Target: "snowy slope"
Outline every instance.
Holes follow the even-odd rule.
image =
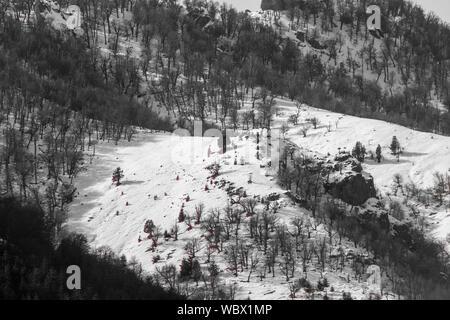
[[[382,148],[383,160],[379,165],[375,160],[367,159],[363,166],[364,170],[372,174],[374,178],[375,185],[384,197],[392,192],[393,175],[400,174],[403,178],[405,183],[414,182],[419,188],[424,189],[432,187],[434,182],[433,176],[435,172],[445,173],[450,171],[450,137],[417,131],[401,126],[381,121],[356,117],[314,108],[304,105],[301,108],[300,121],[297,126],[292,126],[286,136],[293,142],[302,147],[325,155],[329,153],[333,155],[338,153],[339,149],[351,152],[357,141],[365,145],[368,152],[372,151],[374,154],[379,143]],[[438,239],[445,240],[450,231],[450,214],[446,205],[439,208],[422,208],[428,214],[433,226],[432,232]],[[282,123],[286,123],[289,116],[296,113],[297,109],[293,102],[286,100],[277,100],[278,115],[275,119],[275,127],[280,127]],[[403,153],[400,158],[400,163],[391,153],[389,148],[393,135],[397,137],[403,149]],[[320,122],[316,130],[307,120],[316,117]],[[310,126],[306,139],[301,132],[301,127]]]
[[[384,158],[381,165],[369,159],[363,167],[374,176],[377,187],[383,192],[390,191],[393,174],[400,173],[406,181],[412,181],[422,188],[427,188],[433,186],[433,172],[446,173],[450,168],[450,137],[416,131],[402,126],[381,121],[355,117],[314,108],[303,105],[301,113],[301,123],[289,131],[287,137],[299,146],[324,154],[336,154],[339,148],[351,151],[358,140],[366,146],[366,150],[374,153],[379,143],[382,148]],[[296,112],[296,106],[288,100],[278,100],[279,117],[275,118],[278,125],[288,120],[288,116]],[[400,163],[390,152],[389,147],[393,136],[397,136],[404,151],[400,158]],[[318,118],[320,122],[317,129],[311,128],[305,139],[300,131],[300,127],[305,124],[309,124],[305,119]],[[331,132],[328,132],[327,126],[331,126]]]
[[[179,224],[179,241],[160,239],[155,251],[150,250],[152,241],[147,239],[143,230],[146,219],[152,219],[162,232],[171,229],[176,222],[181,205],[185,203],[185,212],[193,214],[195,206],[201,203],[205,204],[206,210],[225,207],[229,200],[227,193],[218,186],[209,183],[209,172],[204,168],[210,163],[218,161],[222,166],[219,178],[232,182],[238,187],[244,187],[249,197],[258,195],[263,197],[275,192],[284,193],[261,165],[265,161],[256,159],[255,132],[244,134],[232,139],[234,147],[224,155],[218,153],[217,140],[213,138],[183,137],[174,138],[169,135],[160,135],[140,132],[136,142],[122,144],[116,147],[103,143],[98,146],[98,157],[88,171],[78,179],[77,185],[82,192],[72,206],[68,225],[69,229],[88,234],[92,247],[110,246],[117,254],[123,254],[130,260],[133,256],[142,264],[145,271],[155,273],[155,268],[168,264],[180,265],[182,258],[187,256],[183,246],[192,238],[201,238],[201,251],[199,255],[202,268],[206,268],[204,231],[198,226],[189,231],[186,223]],[[275,277],[269,276],[260,281],[255,271],[252,276],[251,281],[247,283],[248,271],[244,271],[236,277],[226,270],[227,265],[222,254],[213,255],[221,270],[221,280],[223,284],[236,284],[238,299],[289,299],[288,283],[278,270]],[[347,280],[349,271],[344,268],[343,272],[328,270],[325,274],[336,293],[328,292],[328,296],[338,299],[342,297],[342,292],[352,292],[352,297],[360,299],[367,298],[367,283],[359,283],[351,277]],[[276,216],[282,222],[289,223],[292,218],[309,214],[291,203],[285,196],[278,201],[281,208]],[[111,172],[119,166],[123,169],[125,177],[121,186],[117,187],[111,184]],[[315,284],[322,277],[319,271],[312,267],[308,272],[308,279]],[[324,232],[320,227],[313,233],[313,237],[320,237]],[[359,252],[353,245],[344,241],[344,247]],[[253,184],[248,184],[248,172],[252,172]],[[151,261],[157,254],[162,259],[155,264]],[[305,298],[305,294],[300,291],[296,298]],[[245,159],[245,165],[240,165],[241,156]],[[205,192],[205,184],[209,185],[209,191]],[[238,160],[238,165],[234,165],[235,155]],[[301,274],[300,269],[297,273],[297,279]],[[208,148],[212,149],[208,158]],[[188,194],[191,201],[186,202]]]

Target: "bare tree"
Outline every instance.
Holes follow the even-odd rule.
[[[315,129],[317,129],[317,127],[320,122],[318,118],[317,117],[313,117],[310,121],[314,128]]]
[[[282,137],[284,138],[282,139],[286,139],[286,135],[289,131],[290,129],[288,124],[287,123],[283,123],[280,128],[280,132]]]
[[[444,176],[445,175],[438,172],[434,172],[434,190],[435,196],[439,202],[440,205],[442,205],[444,200],[444,195],[448,192],[447,190],[449,178]]]
[[[167,265],[165,265],[160,268],[156,266],[156,271],[159,276],[161,277],[165,284],[169,286],[170,289],[176,291],[174,292],[178,292],[177,273],[175,265],[171,264]]]
[[[296,295],[300,289],[300,287],[298,283],[298,281],[292,281],[294,282],[289,282],[288,285],[290,293],[290,297],[293,301],[296,297]]]
[[[285,245],[285,249],[283,252],[280,264],[279,265],[281,273],[285,276],[287,282],[289,281],[290,277],[294,277],[295,269],[296,268],[295,255],[291,241],[289,239]]]
[[[328,246],[327,245],[327,241],[326,237],[324,237],[318,241],[317,244],[317,250],[315,250],[316,256],[321,267],[321,271],[324,272],[325,270],[325,266],[327,259],[327,250]]]
[[[300,131],[302,133],[304,138],[308,137],[307,136],[308,130],[309,132],[310,127],[306,125],[302,125],[304,126],[301,126]]]
[[[197,253],[201,250],[200,246],[200,242],[198,238],[191,238],[186,244],[184,248],[186,252],[191,258],[195,258]]]
[[[306,279],[307,277],[308,265],[315,250],[315,247],[313,242],[307,243],[306,241],[303,245],[300,255],[300,256],[302,263],[302,270],[305,276]]]
[[[253,216],[255,213],[255,209],[257,205],[257,201],[253,198],[246,198],[242,200],[239,203],[247,214],[249,216]]]
[[[250,282],[251,277],[252,273],[256,270],[258,266],[260,261],[258,253],[256,250],[252,250],[249,255],[250,256],[249,273],[247,280],[247,282]]]
[[[403,179],[401,175],[399,174],[395,174],[393,178],[393,184],[392,188],[395,195],[396,197],[399,189],[403,192],[401,193],[404,194],[403,183]]]
[[[179,223],[175,222],[173,228],[172,226],[171,232],[174,238],[174,241],[177,241],[178,239],[178,233],[179,231],[178,224]]]
[[[201,203],[195,206],[196,224],[200,224],[201,222],[202,217],[204,212],[205,206],[203,203]]]
[[[238,247],[234,244],[230,244],[225,250],[226,256],[226,260],[228,264],[228,269],[232,272],[234,276],[238,277],[239,264],[238,266],[239,255],[239,251]]]

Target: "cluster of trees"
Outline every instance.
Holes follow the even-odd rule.
[[[182,299],[183,297],[173,292],[169,292],[159,286],[155,279],[145,276],[142,271],[142,267],[134,260],[128,261],[124,256],[118,257],[109,249],[105,247],[91,251],[84,236],[75,234],[69,234],[58,244],[54,242],[52,226],[46,215],[42,210],[31,205],[24,205],[12,198],[0,198],[0,265],[0,299],[18,299],[22,300],[49,299],[53,300],[76,299],[105,299],[109,300],[124,299]],[[78,265],[81,270],[81,290],[68,290],[66,285],[67,275],[66,270],[69,265]]]
[[[285,12],[290,20],[290,28],[305,30],[305,36],[310,44],[320,41],[321,35],[333,32],[337,35],[323,42],[321,53],[324,61],[337,63],[337,56],[346,57],[341,65],[330,72],[330,90],[350,104],[357,102],[366,107],[362,112],[369,116],[380,117],[387,115],[395,122],[427,130],[449,133],[449,107],[448,102],[449,86],[450,28],[433,13],[425,14],[423,9],[411,2],[403,0],[389,1],[368,1],[326,0],[322,1],[302,0],[264,0],[261,8]],[[370,3],[381,7],[383,38],[378,40],[365,28],[367,16],[365,10]],[[442,113],[429,106],[430,97],[436,97],[445,103],[447,109]],[[356,53],[343,52],[345,33],[355,45]],[[353,93],[357,99],[347,99],[346,96]],[[306,27],[310,22],[315,26],[312,30]],[[370,80],[374,75],[377,81]],[[345,112],[352,111],[350,106]]]
[[[280,170],[280,182],[289,189],[302,206],[312,211],[312,218],[309,223],[293,222],[293,226],[299,225],[304,228],[308,225],[321,226],[327,232],[328,246],[332,246],[333,242],[340,246],[344,239],[350,239],[356,247],[361,247],[374,254],[374,259],[369,262],[379,264],[386,276],[392,284],[395,292],[412,299],[445,298],[450,297],[450,284],[447,279],[440,276],[447,274],[449,266],[448,255],[445,250],[445,245],[426,239],[424,226],[425,222],[424,218],[411,200],[426,201],[428,205],[432,199],[442,201],[448,193],[448,175],[440,174],[435,174],[436,186],[428,191],[422,190],[412,183],[405,185],[400,175],[396,175],[393,186],[396,195],[400,190],[406,198],[405,206],[409,209],[413,219],[405,220],[406,213],[403,205],[394,201],[389,204],[388,208],[381,202],[375,205],[375,211],[367,210],[349,210],[345,204],[335,200],[331,200],[323,191],[323,183],[328,171],[311,159],[305,162],[305,157],[297,155],[293,151],[291,160],[287,166]],[[357,276],[362,276],[361,272],[368,263],[367,261],[358,267]],[[402,223],[391,224],[387,216],[390,215]],[[293,182],[300,182],[310,181],[305,185],[296,183],[296,188],[291,187]],[[320,248],[320,243],[314,246]],[[397,138],[393,141],[398,143]]]
[[[378,145],[375,151],[375,155],[372,151],[367,152],[366,147],[362,143],[358,141],[352,150],[352,156],[356,158],[359,162],[364,162],[368,152],[372,160],[376,159],[376,161],[380,164],[383,157],[382,153],[382,149],[381,145]],[[398,162],[400,162],[400,156],[404,150],[401,146],[399,141],[397,137],[393,136],[392,140],[389,146],[392,155],[396,157]]]
[[[226,271],[236,276],[245,273],[248,282],[258,278],[261,282],[266,277],[282,276],[291,284],[299,281],[294,279],[301,273],[302,277],[307,282],[309,270],[314,266],[323,272],[329,265],[334,268],[338,265],[341,270],[345,267],[353,268],[351,262],[345,258],[345,252],[341,251],[340,258],[330,257],[331,245],[327,236],[319,236],[318,229],[321,224],[316,224],[314,219],[305,216],[294,219],[290,225],[282,224],[277,218],[278,203],[269,197],[265,199],[243,196],[244,190],[237,190],[231,195],[232,203],[223,209],[213,209],[204,215],[202,206],[196,207],[196,218],[200,227],[205,233],[204,242],[197,238],[192,238],[185,243],[185,250],[187,257],[183,259],[179,268],[172,264],[168,264],[156,267],[158,279],[171,289],[189,297],[205,299],[214,299],[233,298],[235,290],[232,286],[223,286],[220,282],[221,271],[216,262],[216,255],[223,257],[226,264]],[[323,291],[328,284],[324,277],[316,286],[309,285],[308,294],[313,295],[315,291]],[[155,226],[150,220],[145,227],[145,233],[154,234]],[[176,241],[171,231],[170,235],[167,231],[167,240],[171,238]],[[198,286],[201,281],[202,287]]]
[[[112,114],[101,109],[94,113],[103,117],[115,116],[119,123],[155,124],[154,115],[148,115],[150,108],[155,106],[164,107],[174,116],[187,120],[212,118],[223,126],[230,122],[235,127],[269,127],[274,96],[284,96],[318,107],[345,113],[388,120],[412,127],[446,134],[450,132],[449,111],[440,112],[429,105],[430,96],[436,96],[448,102],[448,82],[449,30],[433,15],[425,15],[421,9],[402,0],[379,3],[385,17],[386,37],[381,41],[375,41],[365,28],[365,1],[338,1],[336,11],[333,1],[269,1],[262,7],[278,10],[271,16],[277,26],[280,10],[286,10],[292,26],[299,27],[313,21],[317,29],[306,36],[310,43],[320,42],[320,33],[335,33],[337,37],[326,42],[323,49],[305,53],[298,47],[297,42],[283,36],[282,27],[272,27],[228,6],[201,0],[185,0],[185,10],[175,0],[153,1],[140,0],[124,1],[103,0],[99,1],[77,1],[83,13],[84,44],[77,49],[89,51],[90,57],[85,64],[91,69],[73,70],[67,67],[73,63],[70,58],[57,65],[69,74],[90,74],[89,79],[115,87],[119,94],[137,100],[149,108],[132,107],[128,102],[124,113]],[[343,62],[337,63],[338,54],[345,57],[343,33],[347,33],[353,41],[367,43],[355,55],[349,51]],[[140,41],[142,49],[138,60],[132,48],[123,48],[123,39]],[[83,95],[72,102],[79,108],[92,98],[92,90],[84,90],[90,99]],[[109,46],[111,54],[98,54],[97,46],[103,42]],[[241,112],[246,97],[250,97],[253,108],[249,111]],[[112,105],[107,94],[91,102],[97,105],[106,100]],[[404,17],[399,24],[392,23],[397,13]],[[27,15],[26,5],[15,9]],[[377,74],[377,81],[372,80],[364,74]],[[93,77],[92,72],[100,74],[101,79]],[[10,29],[5,29],[10,35],[14,32]]]
[[[325,192],[324,185],[324,179],[327,175],[322,173],[325,169],[322,163],[318,162],[309,155],[302,153],[298,153],[296,147],[284,147],[281,159],[278,174],[278,182],[285,188],[290,191],[295,195],[296,201],[301,203],[305,207],[312,211],[314,217],[318,203]]]
[[[436,172],[433,174],[434,180],[434,185],[427,189],[420,188],[418,185],[413,182],[405,183],[401,175],[399,174],[394,175],[393,180],[393,185],[392,187],[394,195],[397,196],[400,190],[405,199],[405,203],[411,210],[412,216],[419,218],[419,212],[409,205],[411,200],[429,206],[437,203],[439,206],[444,205],[445,199],[450,193],[450,175],[447,173]]]
[[[108,249],[103,248],[93,253],[89,252],[86,239],[73,234],[63,239],[59,232],[66,216],[67,206],[74,198],[76,191],[72,184],[74,178],[85,169],[88,156],[91,160],[95,155],[95,146],[100,140],[117,142],[122,139],[131,140],[135,132],[132,126],[138,126],[160,130],[170,130],[171,126],[167,120],[160,119],[138,95],[139,82],[132,67],[134,62],[130,56],[112,58],[106,62],[98,50],[70,33],[54,30],[41,20],[31,22],[25,27],[18,13],[30,14],[33,1],[15,1],[16,15],[7,15],[11,1],[0,1],[1,8],[0,31],[0,120],[1,132],[0,165],[1,223],[0,230],[2,266],[0,296],[5,299],[145,299],[174,298],[179,297],[166,292],[151,279],[143,276],[140,266],[134,261],[127,262],[124,257],[117,257]],[[65,285],[67,265],[79,264],[83,273],[83,291],[68,291]],[[23,207],[17,203],[30,204]]]
[[[434,175],[434,183],[435,181],[434,188],[433,187],[435,197],[438,201],[440,205],[442,205],[444,201],[444,197],[450,194],[450,176],[449,172],[444,174],[439,172],[435,172]]]
[[[446,276],[449,266],[448,255],[445,249],[445,245],[429,239],[412,223],[391,224],[387,214],[398,215],[398,205],[391,204],[390,209],[385,211],[383,203],[378,203],[377,208],[382,214],[376,214],[369,210],[357,213],[350,213],[342,206],[334,202],[327,202],[326,210],[321,210],[323,221],[329,229],[334,230],[341,236],[343,235],[353,241],[355,245],[363,247],[374,254],[374,261],[381,266],[382,271],[392,284],[395,292],[409,299],[448,299],[450,295],[450,282]]]
[[[236,290],[235,286],[222,284],[220,280],[220,270],[214,259],[211,258],[212,251],[208,250],[207,260],[203,262],[197,254],[202,250],[199,238],[192,238],[186,242],[184,247],[187,257],[183,258],[178,269],[174,264],[167,264],[156,267],[156,278],[172,291],[180,294],[188,298],[200,300],[211,300],[234,299],[234,295]],[[201,263],[207,264],[203,269]],[[193,280],[195,286],[191,285]],[[203,285],[199,286],[200,281]]]
[[[364,268],[348,259],[342,247],[338,254],[331,254],[336,244],[327,236],[321,234],[318,229],[322,223],[310,216],[300,216],[294,219],[288,225],[279,221],[276,214],[278,207],[277,202],[268,199],[244,197],[233,195],[233,204],[221,209],[213,209],[201,221],[201,227],[205,232],[206,247],[204,251],[207,265],[216,264],[212,258],[216,254],[222,254],[227,266],[226,271],[231,273],[235,276],[244,273],[249,283],[254,277],[261,281],[267,277],[281,276],[291,285],[299,281],[294,279],[300,276],[307,282],[309,270],[313,267],[322,272],[329,268],[342,271],[345,267],[354,270],[360,277],[364,272]],[[191,277],[195,277],[195,273],[193,261],[197,260],[196,254],[200,249],[198,239],[193,239],[186,247],[189,258],[183,262],[181,267],[182,273],[190,270]],[[316,286],[309,285],[307,293],[313,295],[315,291],[322,291],[329,284],[324,277]],[[214,290],[214,284],[205,281],[205,288]],[[295,287],[296,291],[307,286]],[[358,256],[357,260],[363,260],[363,256]],[[334,240],[335,233],[330,231]]]
[[[13,7],[18,15],[8,15],[3,12],[0,22],[0,124],[2,132],[0,154],[0,194],[18,197],[21,201],[33,201],[47,212],[58,228],[64,220],[67,204],[71,202],[76,192],[72,184],[74,178],[85,169],[88,156],[91,161],[95,154],[95,146],[100,140],[117,142],[122,139],[131,140],[135,132],[134,126],[170,131],[171,125],[167,120],[161,119],[138,97],[140,85],[135,71],[130,67],[136,62],[129,56],[112,58],[106,62],[98,49],[91,47],[84,41],[67,32],[54,30],[43,21],[30,22],[25,29],[19,13],[30,15],[30,7],[24,5],[31,2],[19,2]]]
[[[248,282],[255,278],[261,280],[267,277],[281,276],[288,282],[293,298],[301,287],[310,295],[323,290],[328,284],[324,277],[316,286],[306,282],[311,269],[322,272],[326,270],[345,271],[352,270],[352,276],[355,280],[364,281],[367,267],[375,263],[381,267],[383,279],[383,290],[392,290],[400,296],[412,299],[447,299],[450,295],[450,283],[445,277],[449,270],[448,258],[444,245],[427,238],[417,225],[404,219],[405,213],[402,204],[393,201],[387,206],[381,201],[373,204],[372,209],[350,210],[347,205],[323,195],[317,197],[314,215],[300,215],[287,224],[280,222],[276,214],[278,210],[277,202],[258,197],[242,197],[242,189],[230,194],[232,200],[230,205],[221,210],[217,209],[210,210],[207,215],[199,214],[200,227],[205,231],[205,245],[196,238],[190,240],[184,247],[188,256],[182,263],[179,271],[174,267],[170,271],[168,266],[159,269],[162,278],[170,278],[164,283],[171,284],[189,296],[198,296],[198,290],[188,286],[189,281],[203,282],[202,291],[217,294],[217,278],[220,273],[213,258],[215,254],[221,254],[224,258],[227,266],[226,271],[236,276],[244,273]],[[402,223],[393,223],[387,216],[391,216]],[[349,239],[355,249],[348,252]],[[208,272],[201,267],[201,262],[208,265]],[[213,276],[209,273],[211,268],[216,271]],[[184,292],[180,283],[185,283]]]
[[[358,161],[363,162],[365,161],[366,153],[366,149],[364,145],[360,142],[358,141],[352,151],[352,156],[356,158]]]
[[[430,106],[429,99],[435,95],[445,102],[448,96],[449,47],[444,39],[449,39],[450,31],[434,15],[425,15],[421,9],[402,0],[380,4],[386,17],[386,37],[381,41],[375,41],[365,28],[365,1],[338,1],[336,13],[332,1],[273,1],[278,5],[265,7],[280,10],[286,10],[292,21],[298,20],[298,25],[314,22],[318,31],[336,33],[336,39],[328,41],[324,50],[304,53],[295,41],[284,37],[281,28],[273,28],[227,6],[199,0],[185,2],[186,12],[174,1],[137,1],[131,1],[124,7],[114,7],[118,17],[129,10],[134,13],[123,27],[141,41],[144,49],[141,66],[144,75],[155,72],[149,93],[160,105],[185,118],[192,119],[213,118],[223,126],[229,121],[235,126],[270,127],[270,114],[274,96],[285,96],[318,107],[345,113],[391,121],[412,127],[446,134],[450,133],[449,109],[442,112]],[[348,51],[345,61],[337,64],[337,54],[343,55],[343,32],[347,32],[352,40],[368,44],[355,55]],[[250,96],[253,108],[249,111],[239,112],[246,96]],[[395,26],[392,21],[398,13],[404,18]],[[377,74],[377,81],[372,80],[364,74]],[[315,31],[310,37],[319,37],[321,32]],[[341,23],[341,31],[336,23]]]

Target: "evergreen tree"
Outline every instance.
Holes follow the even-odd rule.
[[[188,259],[184,258],[183,259],[180,266],[180,279],[184,281],[189,280],[192,274],[192,259],[190,256]]]
[[[112,180],[113,183],[116,183],[116,186],[119,186],[120,184],[120,180],[124,177],[123,172],[119,166],[118,169],[117,167],[113,173]]]
[[[366,154],[366,150],[362,143],[358,141],[352,151],[352,155],[356,158],[361,162],[364,162]]]
[[[208,266],[208,270],[210,277],[216,278],[219,274],[219,268],[215,261],[211,261],[210,265]]]
[[[390,148],[393,155],[396,155],[398,152],[400,148],[400,145],[398,140],[396,136],[394,136],[391,143]]]
[[[147,220],[144,227],[144,232],[149,234],[149,239],[152,236],[155,229],[155,226],[152,220]]]
[[[178,218],[178,222],[180,223],[184,222],[186,217],[185,216],[183,207],[182,209],[181,207]]]
[[[380,145],[379,144],[376,150],[376,156],[378,163],[381,163],[382,154],[382,150]]]
[[[198,283],[202,275],[202,273],[200,265],[201,264],[197,261],[199,260],[193,260],[192,265],[192,279]]]
[[[397,156],[398,162],[399,160],[399,159],[401,151],[401,147],[399,142],[396,136],[394,136],[391,143],[390,148],[393,155]]]

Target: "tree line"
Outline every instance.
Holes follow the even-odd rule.
[[[165,108],[175,116],[191,119],[213,118],[218,123],[244,127],[250,123],[255,127],[268,126],[263,116],[269,96],[283,96],[317,107],[343,113],[395,122],[412,128],[446,134],[450,132],[448,88],[449,51],[448,42],[450,31],[436,16],[424,14],[423,10],[405,1],[375,1],[383,8],[385,38],[377,41],[366,29],[365,1],[337,1],[337,11],[331,1],[274,1],[275,5],[262,5],[267,9],[275,9],[270,18],[276,27],[269,26],[244,12],[239,12],[225,5],[200,0],[186,1],[183,8],[175,1],[104,1],[93,3],[81,1],[86,21],[84,28],[92,28],[86,32],[86,41],[95,43],[90,35],[100,25],[105,31],[105,42],[109,43],[120,36],[140,41],[143,49],[140,58],[139,67],[143,77],[151,83],[142,93],[156,105]],[[323,48],[304,52],[295,41],[285,36],[280,23],[281,10],[287,14],[291,22],[289,29],[294,30],[313,22],[317,31],[307,31],[306,39],[320,43]],[[343,52],[345,32],[356,44],[366,44],[357,52]],[[434,97],[444,102],[444,111],[431,106],[429,101]],[[240,111],[247,97],[252,101],[252,110],[244,112]],[[335,33],[335,38],[321,44],[321,34],[328,34]],[[103,15],[86,13],[99,12],[103,8],[108,8]],[[337,54],[347,57],[337,64]],[[402,16],[401,22],[395,23],[397,16]],[[115,22],[109,21],[112,16]]]

